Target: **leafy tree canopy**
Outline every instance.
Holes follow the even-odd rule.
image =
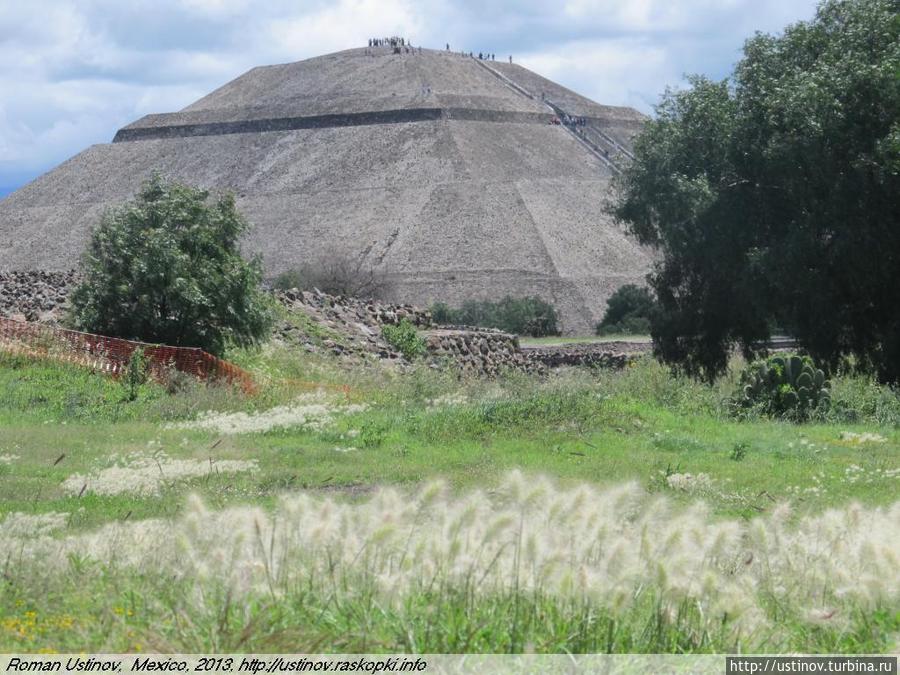
[[[607,301],[607,308],[601,321],[596,325],[596,332],[601,335],[618,333],[645,334],[649,329],[650,317],[654,308],[654,298],[648,289],[632,284],[625,284],[616,290]]]
[[[259,260],[245,261],[238,250],[238,239],[249,227],[236,208],[233,196],[228,194],[211,201],[208,192],[163,179],[155,173],[142,187],[133,201],[107,212],[93,233],[81,265],[83,280],[72,296],[73,322],[82,330],[113,336],[179,346],[199,347],[220,355],[228,342],[244,346],[265,336],[271,319],[259,285],[261,274]]]
[[[620,179],[612,211],[644,243],[658,247],[662,259],[649,279],[659,303],[650,325],[657,355],[689,373],[711,379],[725,369],[729,349],[736,343],[751,356],[776,322],[797,337],[817,360],[832,365],[851,352],[886,381],[900,380],[900,87],[900,3],[896,0],[825,0],[812,21],[791,25],[779,36],[759,34],[747,41],[732,78],[721,82],[693,76],[690,90],[665,92],[655,115],[635,142],[635,160]]]

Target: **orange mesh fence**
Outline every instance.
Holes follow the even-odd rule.
[[[170,347],[85,333],[0,317],[0,344],[7,350],[40,357],[51,358],[87,366],[117,376],[125,371],[132,353],[137,349],[142,349],[151,371],[157,377],[162,376],[166,369],[171,367],[205,380],[224,379],[243,388],[246,392],[254,392],[255,385],[251,374],[233,364],[218,358],[198,348]]]

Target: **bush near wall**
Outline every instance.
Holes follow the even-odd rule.
[[[599,335],[622,334],[648,334],[650,330],[650,316],[654,306],[654,298],[648,289],[631,284],[627,284],[620,287],[607,301],[607,309],[601,322],[597,324],[595,332]]]
[[[499,329],[510,333],[535,337],[559,335],[557,312],[551,304],[536,296],[520,298],[506,296],[497,302],[472,300],[464,302],[460,308],[452,308],[445,303],[436,303],[431,307],[433,321],[438,324],[463,325]]]
[[[398,324],[394,325],[389,324],[382,327],[382,335],[389,344],[403,354],[406,359],[411,361],[425,354],[427,350],[425,340],[418,335],[415,327],[408,319],[404,318]]]

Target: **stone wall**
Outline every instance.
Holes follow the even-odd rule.
[[[301,291],[294,289],[273,293],[287,311],[276,323],[273,338],[303,351],[331,355],[347,359],[385,360],[403,363],[404,359],[382,336],[382,326],[408,320],[419,329],[428,349],[427,359],[435,367],[450,364],[464,374],[494,376],[507,369],[541,374],[552,367],[584,365],[609,368],[622,368],[632,356],[627,353],[629,346],[616,344],[564,345],[520,348],[518,337],[499,330],[465,326],[434,326],[430,311],[408,305],[333,296],[316,291]],[[77,282],[76,272],[0,272],[0,315],[24,320],[58,323],[67,307],[67,296]]]
[[[585,366],[609,368],[623,368],[635,354],[628,354],[628,346],[620,344],[577,344],[521,348],[517,336],[499,330],[467,326],[433,326],[430,312],[411,306],[333,296],[316,291],[293,290],[275,293],[287,309],[300,313],[280,322],[275,333],[281,340],[310,352],[329,353],[342,357],[387,359],[403,363],[403,358],[381,336],[381,326],[399,323],[404,317],[420,329],[428,351],[427,359],[435,367],[449,365],[468,375],[496,376],[505,370],[517,370],[532,373],[544,373],[549,369],[564,366]],[[297,318],[305,315],[315,325],[305,325]]]
[[[430,358],[436,365],[445,362],[455,365],[464,374],[495,376],[506,370],[520,370],[530,372],[544,372],[545,368],[539,361],[529,360],[520,349],[517,336],[499,331],[492,330],[443,328],[428,330],[424,335]]]
[[[633,345],[626,346],[621,343],[584,343],[582,344],[565,344],[537,347],[527,347],[523,349],[524,358],[530,363],[538,363],[550,368],[556,368],[564,366],[583,366],[614,369],[620,369],[639,356],[645,350]]]

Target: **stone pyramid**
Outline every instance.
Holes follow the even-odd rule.
[[[340,255],[376,269],[388,282],[387,298],[424,304],[538,294],[558,307],[566,333],[589,332],[604,311],[606,298],[623,283],[642,281],[652,257],[606,217],[602,209],[610,178],[627,159],[631,140],[645,118],[633,109],[600,105],[517,65],[482,60],[447,51],[357,48],[289,64],[254,68],[177,113],[149,115],[118,131],[112,143],[92,146],[0,201],[0,270],[64,270],[74,267],[92,227],[106,208],[129,199],[153,170],[194,185],[235,191],[239,207],[254,226],[244,245],[246,251],[262,255],[268,276]],[[568,115],[584,118],[577,124],[565,124]]]

